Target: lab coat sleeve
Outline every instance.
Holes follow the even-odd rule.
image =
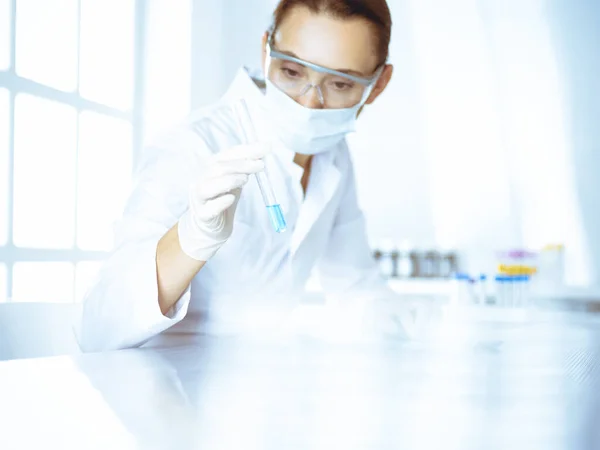
[[[115,250],[103,266],[95,283],[88,291],[84,299],[82,319],[77,333],[82,351],[102,351],[133,347],[140,345],[183,319],[186,314],[190,298],[189,287],[177,303],[165,317],[159,309],[156,266],[156,249],[159,240],[177,221],[187,208],[188,188],[200,164],[199,149],[203,148],[203,141],[190,129],[181,129],[145,149],[143,161],[121,219],[115,227]]]
[[[348,169],[344,183],[342,187],[343,192],[338,211],[329,237],[328,244],[318,266],[319,279],[324,290],[329,298],[368,297],[386,298],[395,295],[379,272],[367,240],[365,218],[358,204],[354,172],[351,161],[348,155]]]

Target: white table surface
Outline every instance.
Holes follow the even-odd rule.
[[[545,322],[497,328],[493,339],[419,342],[384,341],[364,343],[327,343],[314,339],[290,336],[280,338],[183,336],[163,347],[0,363],[0,449],[178,449],[478,449],[575,450],[600,448],[600,327],[585,315],[565,314]]]

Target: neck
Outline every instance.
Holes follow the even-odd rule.
[[[294,159],[294,163],[306,170],[306,169],[310,163],[311,159],[312,159],[312,155],[306,155],[304,154],[296,153]]]

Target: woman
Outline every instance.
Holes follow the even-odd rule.
[[[264,82],[256,81],[243,69],[222,101],[192,114],[186,123],[146,150],[144,164],[117,230],[117,248],[102,270],[99,279],[86,296],[80,340],[85,350],[116,349],[140,345],[169,328],[191,331],[223,330],[265,326],[270,321],[277,321],[296,304],[313,268],[317,268],[326,293],[343,298],[367,292],[379,296],[389,295],[370,255],[362,214],[357,204],[352,164],[345,140],[363,107],[374,102],[385,89],[392,75],[392,66],[386,63],[391,31],[391,16],[385,0],[281,0],[274,14],[274,23],[262,40]],[[288,231],[280,234],[273,231],[259,188],[251,175],[266,169],[287,222]],[[258,144],[245,145],[235,110],[240,98],[245,101],[258,136]]]

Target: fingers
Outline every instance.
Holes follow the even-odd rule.
[[[215,160],[220,162],[240,160],[256,160],[264,158],[271,150],[271,145],[262,143],[264,144],[245,145],[237,146],[223,151],[215,155]]]
[[[236,200],[236,195],[229,193],[213,199],[209,200],[204,204],[203,209],[203,214],[205,217],[205,219],[211,219],[217,217],[229,208],[234,204]]]
[[[224,175],[237,174],[245,174],[247,175],[259,172],[265,169],[265,163],[261,160],[233,160],[231,161],[219,162],[215,163],[207,177],[216,177]]]
[[[197,201],[203,204],[203,213],[208,216],[217,215],[233,205],[241,189],[248,181],[249,175],[265,170],[265,163],[260,159],[270,152],[270,145],[261,144],[257,145],[247,145],[234,147],[216,154],[201,179],[195,185],[192,191]]]
[[[248,182],[249,176],[245,174],[235,174],[231,175],[225,175],[204,180],[196,186],[196,194],[199,199],[205,202],[214,199],[244,186]]]

